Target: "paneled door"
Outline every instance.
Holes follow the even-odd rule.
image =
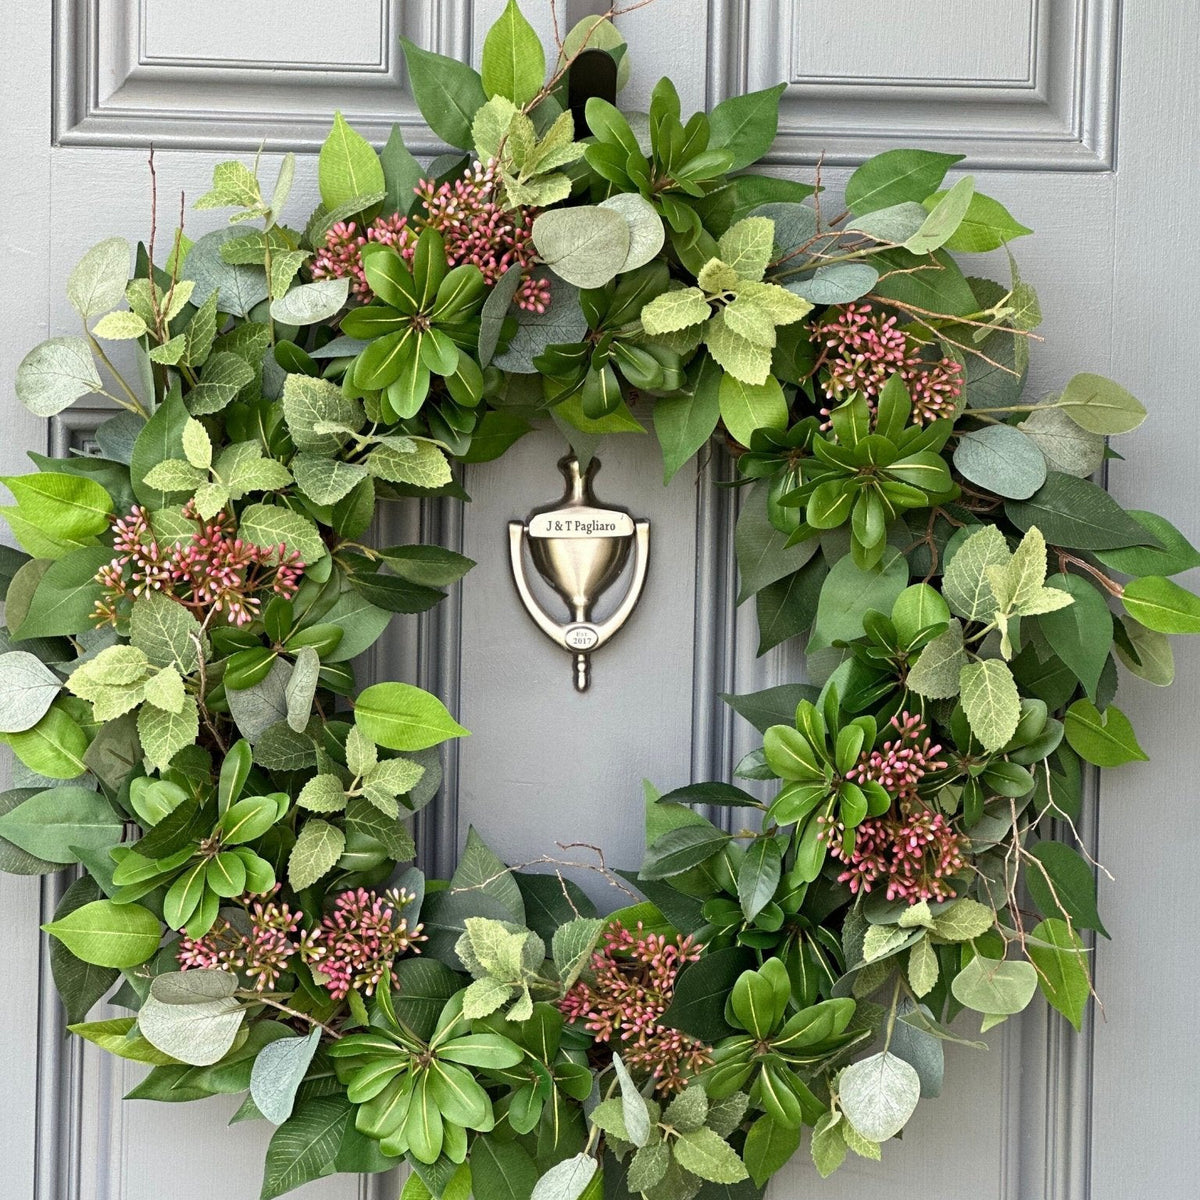
[[[669,71],[694,108],[783,79],[789,84],[773,164],[809,179],[823,155],[823,184],[836,194],[853,164],[881,149],[912,144],[961,152],[983,187],[1038,233],[1019,245],[1023,274],[1038,288],[1047,317],[1028,384],[1035,395],[1053,390],[1079,369],[1101,370],[1139,393],[1152,415],[1109,468],[1109,485],[1126,506],[1161,508],[1198,539],[1192,285],[1200,273],[1193,190],[1200,108],[1194,72],[1200,8],[1173,0],[840,0],[658,0],[621,20],[631,44],[633,106]],[[569,660],[533,628],[507,581],[506,521],[557,495],[559,439],[549,431],[526,439],[499,464],[469,470],[470,506],[393,512],[383,518],[462,550],[480,564],[431,619],[401,618],[375,669],[436,689],[473,733],[448,761],[445,786],[420,840],[430,870],[445,871],[473,823],[509,861],[531,861],[580,836],[605,847],[611,864],[635,866],[641,853],[641,778],[666,787],[727,774],[750,741],[714,697],[801,677],[802,656],[789,646],[756,661],[753,612],[733,607],[732,530],[736,515],[715,456],[662,489],[655,447],[631,438],[604,451],[599,494],[653,521],[650,583],[629,628],[596,658],[592,691],[573,692]],[[215,162],[234,153],[302,151],[295,214],[315,199],[314,152],[336,108],[376,140],[398,119],[415,151],[437,153],[406,88],[398,34],[448,54],[471,56],[501,0],[188,0],[51,0],[7,5],[0,31],[0,129],[3,133],[0,317],[0,467],[20,472],[25,449],[45,450],[48,433],[12,399],[11,378],[25,350],[46,335],[74,331],[62,288],[72,264],[100,236],[146,237],[150,219],[149,147],[153,145],[162,226],[173,224],[181,193],[199,196]],[[990,1051],[950,1054],[945,1087],[876,1165],[856,1160],[823,1186],[801,1159],[774,1186],[775,1198],[960,1200],[1185,1200],[1200,1177],[1200,1046],[1193,952],[1195,917],[1186,907],[1200,851],[1193,799],[1200,768],[1200,653],[1180,646],[1179,683],[1166,695],[1128,679],[1122,694],[1153,763],[1112,772],[1090,803],[1084,833],[1114,878],[1102,877],[1102,901],[1114,941],[1096,949],[1096,979],[1105,1005],[1078,1038],[1039,1009],[990,1035]],[[54,883],[0,876],[3,1054],[0,1064],[1,1200],[187,1200],[256,1197],[266,1126],[226,1126],[232,1103],[169,1106],[121,1100],[141,1070],[65,1042],[37,926],[54,904]],[[328,1178],[297,1193],[307,1200],[395,1197],[395,1179]],[[83,407],[54,422],[48,438],[55,453],[84,445],[99,416]],[[522,6],[548,37],[550,4],[529,0]],[[603,5],[559,3],[567,22]],[[221,218],[188,212],[193,236]],[[1004,273],[1007,265],[981,256],[978,273]]]

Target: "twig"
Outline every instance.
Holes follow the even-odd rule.
[[[557,868],[568,868],[587,870],[601,875],[613,887],[627,895],[636,902],[640,898],[607,866],[602,848],[585,842],[555,843],[560,850],[585,849],[595,853],[598,863],[557,859],[551,856],[545,855],[508,867],[477,883],[450,889],[451,893],[462,893],[483,889],[502,878],[511,871],[521,871],[533,866],[548,865]],[[566,894],[566,885],[558,869],[555,871]]]

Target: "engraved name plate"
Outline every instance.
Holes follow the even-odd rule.
[[[629,537],[635,532],[634,520],[629,514],[615,510],[583,507],[574,507],[539,513],[531,517],[528,524],[528,535],[534,538],[566,538]]]

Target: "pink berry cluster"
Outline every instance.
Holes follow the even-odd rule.
[[[580,1023],[601,1042],[619,1050],[629,1067],[654,1079],[657,1091],[668,1092],[683,1090],[687,1078],[711,1063],[711,1049],[701,1041],[660,1023],[674,994],[678,974],[684,965],[698,960],[702,949],[689,937],[678,937],[669,942],[663,935],[645,932],[641,922],[632,931],[615,921],[604,934],[603,943],[593,954],[588,978],[579,980],[558,1004],[567,1019]]]
[[[196,532],[185,542],[162,542],[154,533],[147,510],[135,505],[126,516],[113,519],[115,557],[94,576],[105,590],[92,615],[96,623],[116,623],[122,614],[121,601],[131,601],[151,591],[160,592],[203,617],[212,609],[232,625],[247,625],[261,613],[264,594],[291,599],[297,592],[305,566],[296,550],[289,552],[284,544],[264,549],[238,537],[233,517],[223,511],[207,522],[200,519],[190,501],[182,512],[197,524]]]
[[[324,985],[335,999],[342,999],[353,989],[370,996],[385,978],[394,986],[398,981],[393,969],[393,961],[405,952],[420,953],[418,943],[425,940],[420,922],[410,927],[407,919],[398,914],[416,898],[404,889],[391,889],[379,894],[360,888],[338,895],[332,911],[324,916],[321,925],[303,937],[302,957],[323,978]]]
[[[919,796],[919,787],[927,773],[945,768],[947,763],[937,757],[943,748],[927,736],[927,728],[921,717],[903,711],[890,721],[897,736],[871,752],[864,751],[859,763],[846,774],[850,780],[878,782],[893,798],[893,807],[880,817],[868,817],[853,830],[853,838],[848,838],[842,822],[827,822],[820,836],[830,842],[830,852],[848,867],[837,877],[855,893],[868,892],[881,880],[885,881],[887,899],[913,902],[950,899],[956,895],[952,878],[964,869],[966,842],[942,814],[931,811]]]
[[[182,969],[218,969],[247,974],[258,992],[274,985],[297,956],[314,970],[334,999],[343,999],[353,988],[369,996],[386,976],[394,985],[393,960],[407,951],[419,953],[418,943],[425,940],[420,923],[410,928],[407,919],[397,914],[415,898],[404,889],[390,889],[380,895],[361,888],[340,894],[318,927],[301,931],[301,913],[273,900],[268,901],[248,895],[236,900],[247,912],[249,931],[244,933],[223,917],[200,939],[180,938],[176,957]]]
[[[362,267],[361,250],[371,242],[394,246],[407,262],[412,262],[417,234],[428,227],[442,234],[448,266],[471,264],[479,268],[489,288],[509,269],[516,266],[526,273],[514,299],[519,308],[544,314],[550,302],[549,283],[528,274],[538,258],[532,242],[532,213],[522,208],[506,209],[498,202],[499,178],[493,161],[469,166],[461,178],[440,184],[430,179],[421,181],[414,190],[424,209],[409,218],[399,214],[378,218],[360,234],[353,222],[336,224],[326,234],[325,245],[318,249],[312,270],[314,279],[350,276],[353,293],[361,300],[370,301],[372,293]]]
[[[207,934],[197,940],[183,936],[178,943],[176,957],[182,969],[221,969],[245,974],[252,981],[254,989],[261,992],[273,987],[288,967],[299,946],[292,938],[300,928],[301,914],[292,910],[288,905],[247,896],[237,901],[245,907],[250,929],[243,933],[224,918],[219,918]]]
[[[814,327],[813,336],[823,347],[817,367],[823,368],[822,385],[827,397],[840,403],[852,392],[861,392],[874,410],[874,400],[892,375],[899,374],[908,389],[912,403],[912,419],[917,425],[952,415],[963,388],[961,364],[946,356],[934,364],[923,359],[918,348],[898,325],[896,316],[874,311],[869,304],[847,304],[834,318]],[[829,416],[829,409],[821,409],[822,415]]]

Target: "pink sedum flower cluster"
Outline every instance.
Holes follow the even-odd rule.
[[[701,949],[689,936],[668,941],[663,935],[644,932],[641,921],[633,932],[616,922],[605,932],[602,945],[592,955],[589,978],[578,980],[559,1003],[560,1010],[572,1022],[579,1022],[601,1042],[620,1052],[626,1064],[651,1078],[660,1092],[681,1091],[687,1079],[711,1063],[711,1049],[701,1041],[660,1023],[673,997],[678,974],[685,964],[699,960]]]
[[[196,940],[183,935],[175,953],[181,969],[219,969],[248,975],[255,990],[262,992],[272,987],[287,970],[300,945],[293,938],[300,928],[301,915],[285,904],[246,897],[238,901],[246,907],[250,930],[244,934],[224,918],[219,918],[207,934]]]
[[[352,989],[370,996],[385,978],[393,985],[399,983],[393,969],[394,959],[407,952],[420,953],[418,943],[425,940],[420,922],[410,928],[407,919],[398,914],[416,898],[404,889],[390,889],[379,895],[360,888],[338,895],[332,911],[324,916],[320,926],[303,936],[302,956],[335,999],[343,999]]]
[[[222,918],[200,939],[181,937],[176,954],[181,969],[221,969],[247,975],[258,992],[273,987],[297,957],[309,966],[335,999],[343,999],[353,989],[370,996],[385,977],[395,985],[394,959],[407,952],[419,953],[418,943],[425,940],[420,923],[412,926],[398,913],[415,899],[405,889],[390,889],[380,895],[360,888],[337,896],[333,909],[314,930],[301,930],[301,913],[273,900],[245,896],[236,901],[246,909],[250,929],[244,933]]]
[[[510,268],[519,268],[526,274],[513,299],[520,308],[544,314],[550,302],[549,282],[528,274],[538,259],[532,240],[532,213],[522,208],[506,209],[498,202],[499,180],[493,161],[470,165],[459,179],[439,184],[434,180],[422,180],[414,190],[424,210],[411,218],[398,214],[377,218],[362,233],[357,230],[354,222],[338,223],[327,232],[325,245],[318,249],[312,270],[313,279],[350,277],[353,295],[366,302],[373,296],[362,267],[361,250],[371,242],[393,246],[408,263],[412,261],[417,236],[425,227],[437,230],[443,238],[447,262],[452,267],[470,263],[479,268],[489,288]]]
[[[841,403],[853,392],[861,392],[874,410],[874,400],[892,375],[899,374],[908,389],[912,404],[912,420],[918,425],[952,415],[963,388],[961,364],[946,356],[934,364],[921,358],[919,350],[898,325],[896,316],[879,313],[866,304],[847,304],[834,319],[814,327],[813,337],[823,345],[819,366],[824,366],[823,387],[827,398]],[[829,416],[829,409],[821,409],[822,415]]]
[[[210,610],[222,615],[229,624],[244,626],[260,615],[264,595],[291,599],[298,590],[305,565],[296,550],[289,552],[284,544],[264,549],[238,537],[233,518],[223,511],[206,523],[199,519],[190,501],[183,509],[184,516],[196,522],[197,529],[186,542],[161,542],[153,531],[146,510],[135,505],[126,516],[113,519],[115,557],[94,576],[105,592],[97,603],[92,618],[98,623],[116,623],[122,614],[121,601],[131,601],[151,591],[158,591],[204,618]]]
[[[948,764],[937,757],[943,747],[932,742],[922,717],[903,712],[892,719],[891,726],[898,736],[885,742],[881,749],[863,753],[859,763],[846,774],[849,780],[878,782],[894,799],[893,807],[885,815],[863,819],[848,839],[843,823],[828,824],[820,835],[830,841],[830,852],[847,867],[837,878],[849,884],[852,893],[869,892],[882,881],[888,899],[910,902],[947,900],[956,896],[952,877],[964,869],[966,842],[941,813],[930,811],[919,796],[919,788],[926,774],[943,768]]]

